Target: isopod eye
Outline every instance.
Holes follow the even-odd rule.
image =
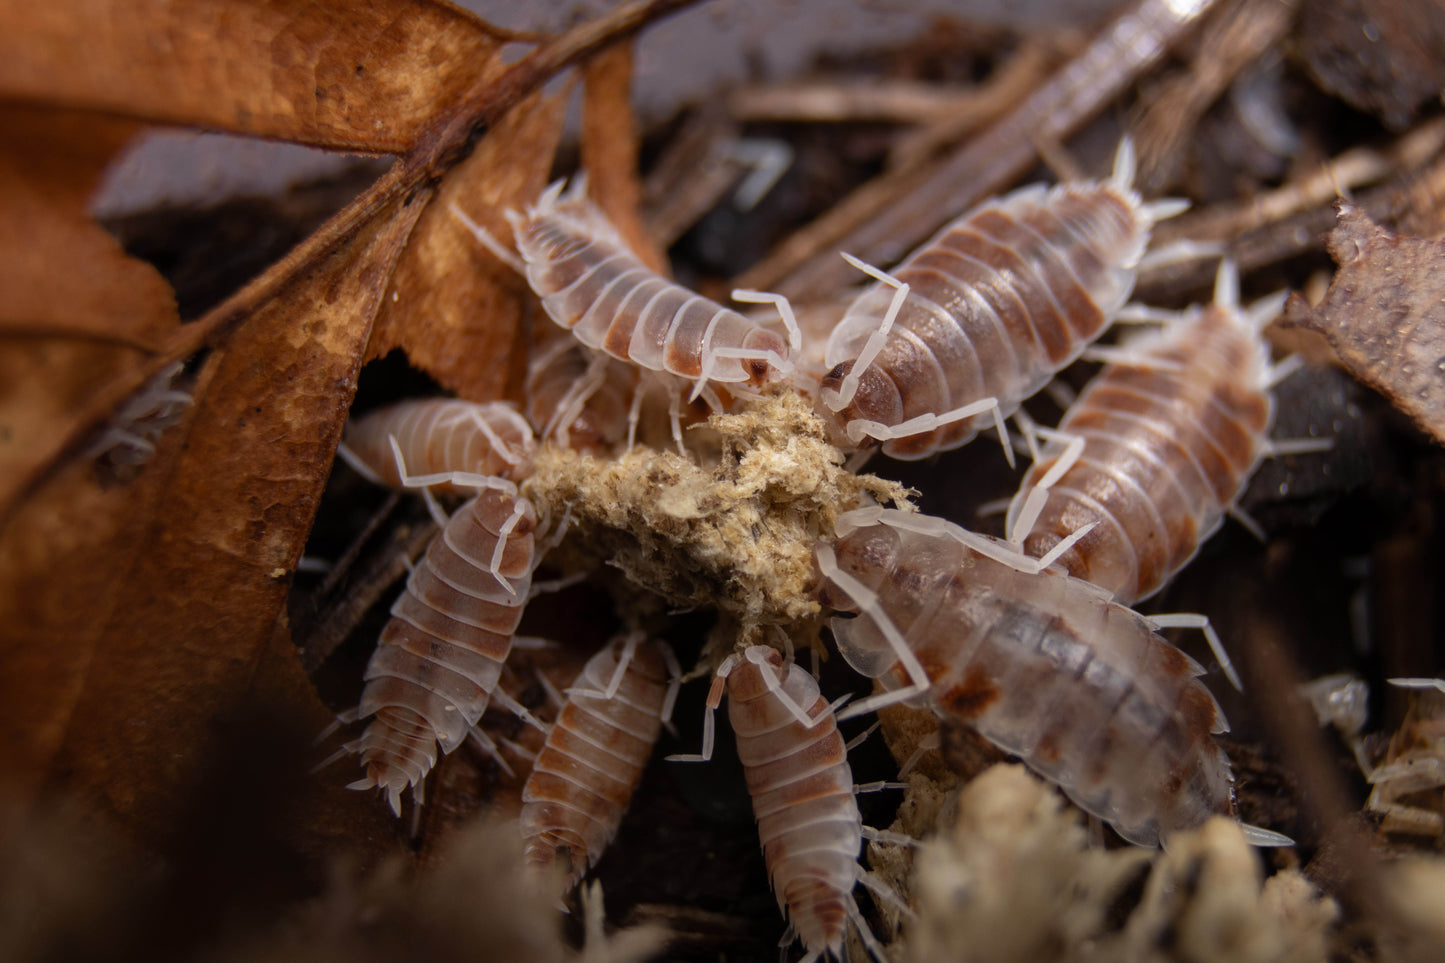
[[[747,369],[749,373],[749,381],[755,383],[759,383],[765,380],[770,370],[770,365],[765,359],[751,359],[746,362]]]
[[[823,376],[821,383],[822,387],[837,391],[843,380],[851,369],[852,361],[841,361]]]

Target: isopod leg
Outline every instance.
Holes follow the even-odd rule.
[[[1162,628],[1197,628],[1202,631],[1220,667],[1236,690],[1242,691],[1242,682],[1223,646],[1220,638],[1207,616],[1194,613],[1176,613],[1170,614],[1147,616],[1148,620]]]
[[[727,657],[719,667],[712,683],[706,705],[704,720],[701,752],[697,754],[674,754],[666,757],[668,761],[683,762],[710,762],[715,742],[715,713],[721,703],[727,677],[738,662],[738,656],[734,654]]]
[[[1015,459],[1002,410],[996,397],[989,397],[941,414],[926,413],[891,426],[874,421],[855,419],[848,422],[845,428],[848,439],[855,444],[860,444],[865,436],[885,441],[930,431],[951,423],[991,411],[1005,458],[1010,467],[1014,467]]]
[[[463,471],[452,471],[413,475],[408,473],[400,446],[394,435],[388,435],[388,441],[392,450],[397,468],[401,486],[408,488],[420,488],[424,490],[434,485],[449,484],[467,488],[486,489],[495,489],[511,494],[515,493],[516,487],[512,483],[496,477]]]
[[[485,733],[481,730],[480,726],[473,726],[468,732],[468,737],[484,755],[493,760],[506,774],[510,778],[515,777],[515,772],[502,756],[496,743]]]
[[[838,714],[837,719],[841,721],[890,705],[908,700],[929,690],[931,682],[918,659],[899,630],[884,610],[876,594],[852,576],[842,571],[837,564],[836,555],[830,545],[818,545],[817,560],[822,577],[836,584],[865,615],[873,620],[904,668],[910,683],[896,690],[865,698]]]
[[[802,348],[802,334],[789,300],[784,296],[779,294],[745,289],[734,289],[731,294],[732,300],[743,303],[770,303],[776,307],[788,332],[790,349],[795,352]]]
[[[526,267],[522,259],[506,247],[487,229],[474,221],[454,204],[450,204],[449,209],[473,235],[480,244],[501,261],[520,275],[525,276]]]
[[[545,734],[549,729],[528,710],[518,702],[499,688],[493,691],[490,699],[510,712],[525,723]]]
[[[635,655],[637,647],[645,637],[642,632],[634,631],[627,635],[622,650],[619,654],[613,673],[604,689],[600,690],[578,687],[569,688],[568,694],[573,696],[582,695],[608,700],[614,698]]]
[[[1047,440],[1064,443],[1064,450],[1034,488],[1026,496],[1022,507],[1009,532],[1008,542],[1021,550],[1023,541],[1030,533],[1044,507],[1048,497],[1048,492],[1081,457],[1085,446],[1085,438],[1036,427],[1034,431]]]
[[[910,289],[909,285],[876,267],[860,260],[845,252],[839,252],[849,264],[880,281],[893,287],[895,292],[878,328],[870,334],[852,368],[844,378],[837,393],[825,392],[823,400],[826,406],[835,411],[841,410],[853,400],[864,374],[885,346],[891,328],[908,296]]]

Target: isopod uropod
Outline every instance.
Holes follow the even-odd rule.
[[[710,758],[712,747],[712,712],[720,703],[724,685],[728,695],[728,710],[753,807],[770,879],[779,907],[789,921],[787,943],[795,935],[805,947],[804,963],[812,963],[827,954],[840,960],[849,919],[877,960],[885,959],[852,894],[856,882],[871,882],[857,862],[864,836],[870,833],[862,824],[845,743],[837,730],[833,707],[821,696],[817,682],[795,662],[784,668],[781,654],[766,646],[754,646],[723,660],[709,696],[702,755],[672,757],[696,762]]]
[[[817,547],[824,603],[861,616],[831,621],[840,648],[854,668],[897,690],[859,703],[852,711],[923,695],[936,712],[959,719],[1060,786],[1081,808],[1110,822],[1124,838],[1141,845],[1156,845],[1162,836],[1199,825],[1213,814],[1234,815],[1232,776],[1227,758],[1211,736],[1227,728],[1216,702],[1196,677],[1204,671],[1197,663],[1158,636],[1149,620],[1114,602],[1099,588],[1065,575],[1038,571],[1042,563],[936,518],[871,507],[841,516],[836,544]],[[1255,841],[1275,841],[1264,830],[1253,830]]]
[[[1134,155],[1127,139],[1120,148],[1111,179],[1030,187],[985,202],[948,225],[887,275],[855,262],[880,279],[855,300],[828,340],[822,399],[854,446],[875,438],[892,458],[915,459],[963,445],[976,434],[982,417],[989,413],[998,425],[1028,397],[1042,388],[1106,329],[1128,297],[1154,221],[1180,210],[1180,202],[1143,203],[1131,186]]]
[[[441,753],[449,753],[461,744],[493,698],[539,728],[540,724],[496,686],[530,592],[535,553],[536,511],[510,481],[481,474],[500,459],[509,469],[530,461],[535,444],[529,426],[509,406],[435,400],[403,403],[362,417],[352,435],[357,448],[348,453],[352,464],[375,479],[406,487],[453,485],[481,492],[450,516],[430,544],[395,603],[365,672],[365,684],[358,707],[337,717],[343,723],[374,717],[361,736],[341,750],[358,754],[367,774],[349,788],[382,788],[392,809],[399,812],[401,792],[409,786],[420,803],[425,777]],[[417,476],[407,461],[408,452],[429,472]],[[493,440],[510,447],[507,458],[487,446]]]
[[[1217,529],[1262,457],[1268,452],[1273,403],[1269,390],[1276,379],[1259,329],[1278,313],[1282,298],[1267,298],[1243,312],[1238,305],[1238,275],[1229,261],[1220,268],[1214,303],[1129,344],[1126,359],[1108,365],[1090,382],[1059,425],[1058,448],[1032,465],[1009,509],[1007,529],[1029,555],[1042,556],[1075,530],[1098,523],[1058,559],[1068,573],[1105,588],[1126,605],[1152,595],[1195,555],[1200,544]]]
[[[457,749],[493,698],[505,699],[496,686],[530,590],[537,516],[529,500],[503,490],[487,489],[456,512],[430,545],[395,604],[366,670],[361,702],[349,718],[375,717],[359,739],[345,747],[358,754],[367,774],[348,788],[382,788],[393,810],[399,812],[400,793],[409,785],[420,802],[423,779],[441,753]]]
[[[631,253],[603,213],[584,197],[585,182],[579,179],[565,196],[559,181],[523,214],[508,212],[529,283],[549,315],[586,345],[653,371],[663,371],[695,382],[756,383],[791,372],[789,340],[735,312],[653,273]]]
[[[658,737],[660,726],[670,715],[678,674],[671,652],[663,643],[645,640],[639,632],[614,641],[590,659],[572,687],[525,784],[519,823],[529,865],[550,870],[565,853],[569,889],[594,865],[614,836]]]

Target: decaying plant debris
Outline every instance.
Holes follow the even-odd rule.
[[[16,809],[0,825],[10,876],[1,882],[0,925],[6,959],[323,956],[356,950],[468,954],[503,938],[528,943],[520,958],[568,958],[550,907],[486,882],[509,874],[502,829],[460,829],[482,810],[514,810],[517,781],[464,752],[442,764],[416,839],[335,773],[310,774],[310,740],[354,695],[386,587],[424,540],[426,513],[329,468],[348,409],[442,388],[476,400],[518,395],[527,326],[542,320],[520,282],[458,225],[452,203],[504,238],[504,214],[580,164],[639,254],[711,295],[744,285],[784,290],[823,322],[851,282],[838,248],[887,264],[978,197],[1055,172],[1101,172],[1125,129],[1135,136],[1149,193],[1187,196],[1195,206],[1156,235],[1213,242],[1240,264],[1248,296],[1288,286],[1298,292],[1274,336],[1316,364],[1280,387],[1279,435],[1335,437],[1331,453],[1266,464],[1243,502],[1269,540],[1226,528],[1152,608],[1209,613],[1245,674],[1242,695],[1211,682],[1228,715],[1243,818],[1292,835],[1299,847],[1259,855],[1215,823],[1161,855],[1114,847],[1023,772],[985,768],[994,759],[946,729],[943,756],[925,758],[903,799],[867,799],[864,818],[934,838],[916,854],[874,852],[920,913],[893,949],[899,959],[1433,959],[1442,945],[1442,787],[1386,767],[1372,798],[1363,768],[1440,759],[1437,711],[1385,680],[1445,674],[1439,615],[1445,494],[1445,326],[1437,277],[1445,225],[1445,119],[1439,103],[1445,20],[1434,5],[1314,0],[1138,1],[1089,31],[1011,30],[946,20],[905,46],[818,64],[811,77],[747,83],[638,136],[628,101],[633,34],[686,0],[624,4],[553,39],[512,35],[429,0],[283,11],[266,4],[187,2],[120,14],[59,0],[0,19],[0,653],[0,784]],[[669,958],[773,960],[780,926],[755,844],[747,798],[723,743],[711,768],[652,766],[599,876],[615,923],[659,922],[673,932]],[[126,249],[84,213],[101,171],[143,123],[193,125],[397,158],[374,184],[339,182],[208,211],[155,212],[110,226]],[[1013,490],[997,450],[976,444],[920,464],[870,463],[879,490],[917,489],[920,509],[987,531],[977,507]],[[134,477],[100,479],[85,452],[136,392],[179,360],[192,401]],[[522,630],[578,643],[521,658],[509,686],[532,700],[538,671],[562,682],[617,620],[605,585],[574,587]],[[1336,671],[1356,673],[1371,691],[1365,730],[1347,738],[1321,725],[1294,685]],[[1165,307],[1205,298],[1214,260],[1154,266],[1141,277],[1138,296]],[[556,165],[568,90],[542,95],[543,84],[575,64],[585,93],[579,158]],[[591,902],[583,958],[640,959],[656,946],[645,930],[605,938]],[[668,614],[682,596],[647,613],[692,655],[715,628],[711,616]],[[757,157],[792,156],[771,189],[735,193]],[[872,740],[854,763],[860,780],[891,778],[898,765]],[[681,704],[675,752],[695,748],[699,692]],[[607,477],[557,464],[547,484],[605,484]],[[833,659],[823,666],[825,692],[857,684]],[[102,946],[76,939],[78,918],[109,928]],[[297,572],[303,554],[337,563],[325,578]],[[636,515],[587,523],[622,532]],[[470,898],[496,912],[468,923]],[[34,815],[59,805],[65,823]]]

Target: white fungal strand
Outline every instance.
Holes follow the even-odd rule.
[[[1056,450],[1031,467],[1009,509],[1007,529],[1029,555],[1041,556],[1083,525],[1098,524],[1059,558],[1068,573],[1105,588],[1126,605],[1154,594],[1197,553],[1200,544],[1218,528],[1266,451],[1273,409],[1267,348],[1257,328],[1227,297],[1128,346],[1129,360],[1107,365],[1089,384],[1059,425],[1060,436],[1083,441],[1072,464]]]
[[[691,380],[762,383],[774,375],[791,372],[788,342],[783,336],[654,273],[629,251],[603,213],[576,189],[561,196],[559,182],[523,215],[509,212],[519,250],[527,266],[527,278],[551,318],[589,346],[653,371],[664,371]]]
[[[355,718],[375,717],[358,740],[346,747],[359,754],[367,775],[349,788],[381,787],[394,811],[399,811],[401,792],[410,785],[419,798],[422,781],[441,753],[454,751],[484,712],[495,688],[530,591],[537,517],[530,501],[490,488],[458,510],[431,543],[395,604],[365,673],[366,682]]]
[[[828,340],[822,398],[855,446],[868,437],[884,441],[883,452],[898,459],[915,459],[963,445],[996,416],[1007,417],[1105,330],[1130,293],[1156,215],[1128,184],[1132,175],[1126,148],[1121,148],[1120,170],[1109,180],[1028,187],[986,202],[950,224],[855,300]],[[947,417],[985,399],[997,402],[992,415],[978,409],[958,418]]]
[[[671,688],[668,667],[670,656],[662,644],[635,634],[617,639],[591,658],[572,687],[524,786],[519,824],[529,865],[549,871],[561,861],[566,869],[566,884],[569,889],[591,868],[614,838],[657,739]]]
[[[818,547],[823,602],[843,611],[864,611],[859,617],[831,620],[839,646],[851,665],[895,688],[917,681],[897,648],[904,645],[924,678],[926,701],[936,712],[962,721],[1057,784],[1083,809],[1113,824],[1122,837],[1141,845],[1154,845],[1170,833],[1199,825],[1215,814],[1234,815],[1232,779],[1227,759],[1211,735],[1226,728],[1218,706],[1198,678],[1203,668],[1153,632],[1150,623],[1088,583],[1060,574],[1030,572],[1031,559],[1020,556],[1018,567],[971,547],[979,537],[942,521],[878,508],[844,515],[837,545]]]
[[[851,893],[862,872],[857,862],[863,831],[844,743],[829,704],[820,694],[817,682],[795,662],[783,669],[781,656],[771,648],[758,646],[748,648],[727,677],[730,719],[756,817],[765,860],[776,899],[812,961],[826,953],[840,960],[849,918],[863,925]]]
[[[354,463],[377,482],[391,487],[409,487],[413,477],[455,476],[524,477],[530,467],[537,445],[530,425],[511,404],[504,402],[477,403],[453,399],[425,399],[400,402],[351,420],[343,442]],[[472,494],[477,485],[443,482],[431,487],[442,494]]]

